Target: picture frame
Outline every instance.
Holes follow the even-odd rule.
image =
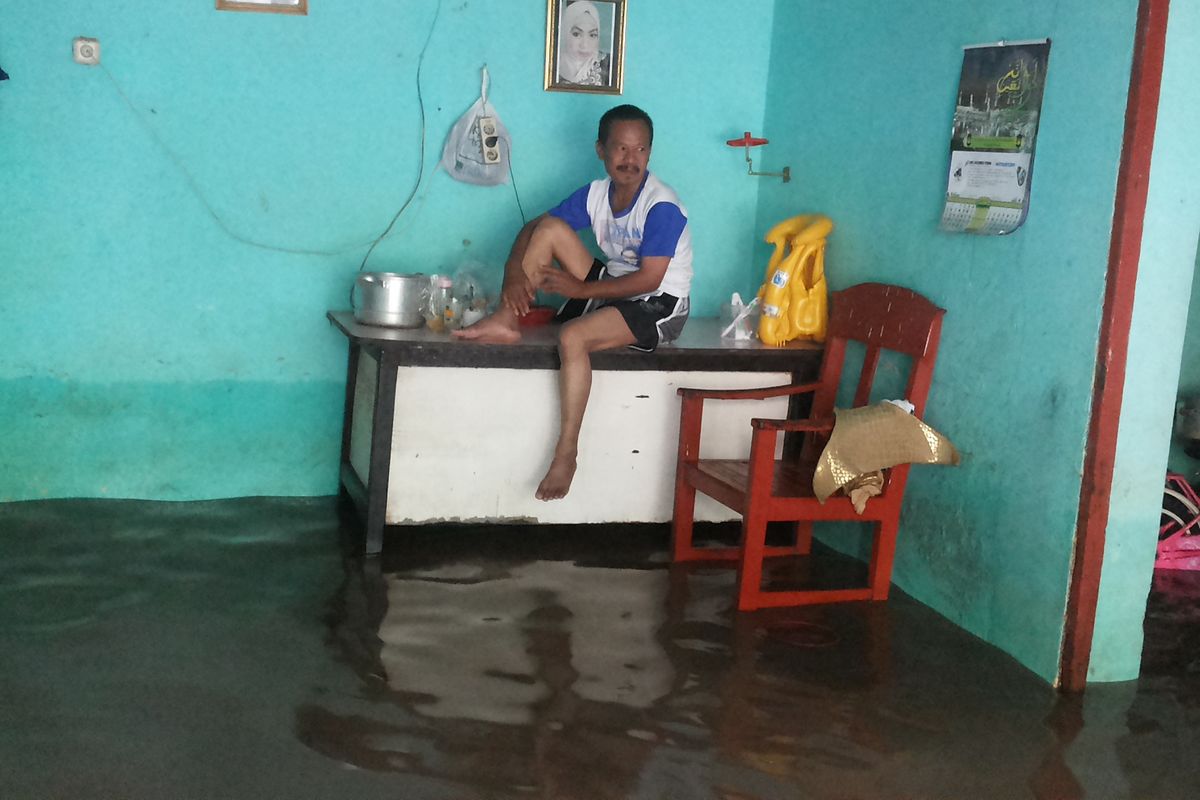
[[[544,90],[618,95],[622,94],[625,50],[626,0],[547,0],[547,26],[544,83]]]
[[[308,0],[216,0],[216,10],[241,11],[303,15],[307,14]]]

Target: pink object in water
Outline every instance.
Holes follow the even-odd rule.
[[[1164,493],[1162,515],[1155,570],[1187,570],[1200,571],[1200,497],[1182,475],[1168,471]]]

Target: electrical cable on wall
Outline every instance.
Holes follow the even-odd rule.
[[[424,58],[440,15],[441,0],[439,0],[418,60],[417,75],[417,91],[420,125],[420,157],[418,173],[411,191],[382,234],[368,241],[362,241],[335,249],[295,248],[261,242],[242,235],[231,228],[209,201],[201,189],[198,182],[185,165],[183,161],[161,137],[114,77],[103,64],[96,64],[112,84],[119,97],[130,108],[138,122],[183,176],[189,189],[197,198],[219,229],[232,239],[242,244],[260,249],[295,255],[328,256],[342,255],[356,250],[365,245],[370,245],[362,265],[377,245],[385,238],[416,195],[424,176],[424,163],[426,120],[420,81]]]
[[[300,248],[292,248],[268,244],[249,239],[230,228],[206,197],[194,177],[183,162],[150,125],[113,76],[102,63],[97,65],[113,85],[115,90],[125,103],[133,110],[136,119],[179,171],[184,178],[188,187],[196,197],[221,231],[234,240],[245,245],[262,249],[291,254],[328,256],[343,253],[355,248],[350,247],[339,250],[323,250]]]
[[[521,218],[523,228],[527,221],[527,219],[520,200],[516,182],[512,167],[511,150],[511,145],[505,142],[508,153],[508,169],[511,183],[514,191],[514,195]]]
[[[188,188],[197,199],[219,229],[232,240],[250,247],[293,255],[324,256],[336,256],[355,251],[364,246],[368,247],[359,266],[359,271],[363,270],[377,246],[392,233],[396,224],[415,198],[425,177],[426,130],[427,123],[425,106],[421,84],[424,60],[439,18],[442,2],[438,1],[419,56],[416,74],[416,84],[420,126],[418,172],[411,190],[382,233],[370,240],[357,242],[333,249],[291,247],[263,242],[243,235],[232,228],[207,198],[198,181],[187,167],[181,157],[171,148],[124,90],[113,74],[101,63],[96,64],[112,85],[117,94],[133,113],[134,117],[183,177]],[[511,143],[505,137],[501,141],[506,150],[508,173],[513,186],[514,197],[523,225],[527,222],[512,166]],[[9,77],[0,73],[2,79]]]
[[[365,267],[368,260],[380,241],[388,236],[395,224],[414,198],[418,190],[424,175],[424,165],[426,130],[425,108],[421,88],[421,76],[425,55],[439,16],[441,7],[441,0],[438,1],[433,20],[428,31],[425,42],[419,55],[416,78],[420,123],[419,168],[416,180],[409,195],[381,234],[371,243],[360,264],[359,272]]]

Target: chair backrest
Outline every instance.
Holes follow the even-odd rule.
[[[814,395],[812,411],[814,416],[832,414],[843,375],[848,341],[862,342],[866,349],[853,403],[857,407],[869,403],[881,354],[885,351],[893,351],[912,357],[904,397],[915,406],[917,417],[923,417],[935,363],[944,311],[920,294],[898,286],[876,283],[863,283],[832,294],[828,332],[819,380],[821,385]]]

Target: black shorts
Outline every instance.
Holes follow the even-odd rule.
[[[689,297],[679,298],[665,293],[633,300],[569,299],[561,306],[555,318],[558,323],[579,317],[602,307],[613,307],[619,311],[636,340],[630,347],[645,352],[653,352],[658,345],[672,341],[680,335],[690,311]],[[608,277],[607,266],[597,259],[588,274],[586,281],[604,280]]]

